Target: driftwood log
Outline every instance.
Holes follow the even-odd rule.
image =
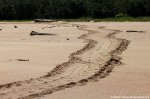
[[[50,27],[43,27],[42,29],[48,28],[52,28],[57,26],[52,26]]]
[[[45,33],[40,33],[33,31],[30,33],[30,36],[40,35],[44,35],[55,36],[57,34]]]
[[[29,59],[17,59],[17,61],[29,61]]]
[[[45,19],[36,19],[33,21],[41,23],[42,22],[55,22],[55,20]]]
[[[132,30],[128,30],[125,32],[136,32],[141,33],[145,33],[145,31],[140,31]]]

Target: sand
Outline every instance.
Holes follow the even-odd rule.
[[[0,84],[3,84],[18,81],[27,80],[31,78],[35,78],[41,76],[45,74],[51,70],[57,65],[68,60],[68,58],[69,54],[70,54],[78,49],[82,48],[84,44],[81,42],[73,39],[76,39],[78,35],[79,35],[83,34],[77,31],[79,30],[70,29],[72,28],[66,29],[69,27],[63,27],[52,29],[47,28],[45,29],[41,29],[44,27],[53,26],[55,25],[44,24],[24,23],[15,23],[17,24],[11,23],[3,24],[1,23],[2,30],[0,32],[1,33],[0,38],[0,55],[1,53],[0,62],[0,75],[1,73],[0,80]],[[40,36],[31,37],[29,33],[33,30],[39,32],[51,32],[56,34],[59,36],[44,36],[40,37]],[[27,62],[18,62],[17,59],[28,59],[31,61]],[[60,32],[61,31],[65,29],[67,30],[74,31],[70,33],[62,33],[66,31]],[[72,37],[70,41],[67,41],[66,38],[69,38]],[[14,28],[14,26],[18,26],[18,28]]]
[[[150,66],[150,60],[149,62],[150,54],[149,55],[150,47],[149,48],[150,41],[150,28],[149,30],[150,22],[101,22],[97,23],[91,22],[75,22],[69,23],[65,22],[43,23],[38,24],[31,22],[25,23],[0,23],[1,28],[0,35],[0,97],[3,99],[11,98],[14,99],[18,98],[25,99],[39,98],[46,99],[108,99],[115,98],[112,96],[146,96],[146,98],[149,98],[150,92],[150,72],[149,74]],[[41,33],[51,33],[56,35],[30,36],[31,31],[35,31]],[[136,32],[126,33],[127,30],[146,31],[144,32]],[[28,60],[26,61],[18,61],[18,59]],[[14,28],[15,25],[19,28]]]

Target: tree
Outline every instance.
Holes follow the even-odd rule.
[[[145,16],[150,16],[150,0],[0,0],[0,19],[26,19],[45,18],[58,18],[71,18],[88,17],[99,18],[114,17],[120,13],[124,14],[125,15],[129,15],[134,17]]]

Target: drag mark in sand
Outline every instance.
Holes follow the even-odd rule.
[[[129,40],[116,38],[115,35],[121,32],[122,31],[116,30],[107,29],[104,27],[99,29],[110,32],[111,31],[113,32],[103,37],[99,37],[100,33],[97,31],[88,29],[88,27],[87,26],[79,25],[75,26],[82,31],[87,31],[88,33],[80,36],[79,39],[83,39],[83,41],[88,43],[83,47],[83,48],[75,52],[70,55],[70,60],[57,66],[51,71],[48,74],[41,77],[24,81],[16,82],[8,84],[0,85],[0,97],[7,99],[7,98],[30,99],[38,97],[41,97],[48,94],[52,94],[53,92],[63,90],[67,88],[71,88],[71,87],[84,85],[91,81],[97,81],[101,78],[103,78],[107,76],[112,70],[115,65],[119,65],[122,64],[121,61],[121,57],[117,56],[120,54],[125,50],[126,50],[130,42]]]

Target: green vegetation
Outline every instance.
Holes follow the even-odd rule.
[[[109,18],[86,18],[82,17],[84,18],[70,19],[58,19],[61,21],[75,22],[87,22],[91,21],[98,22],[145,22],[150,21],[150,17],[139,17],[135,18],[131,17],[127,17],[115,18],[117,17]]]
[[[86,20],[105,21],[145,21],[150,20],[149,15],[150,17],[150,0],[0,0],[0,20],[30,20],[39,18],[54,19],[62,19],[81,20]]]
[[[81,17],[83,18],[78,18],[70,19],[72,18],[64,19],[57,19],[55,20],[61,21],[76,22],[88,22],[92,21],[97,22],[148,22],[149,21],[150,23],[150,17],[139,17],[135,18],[131,17],[127,17],[115,18],[117,17],[109,18],[93,18]],[[31,20],[0,20],[0,22],[29,22],[33,20]]]

